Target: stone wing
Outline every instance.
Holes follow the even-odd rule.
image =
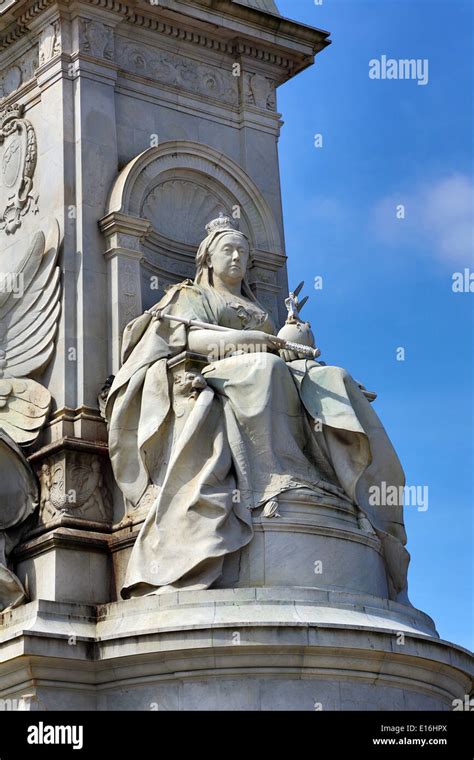
[[[14,289],[4,274],[1,289],[3,296],[0,300],[0,378],[25,378],[40,373],[50,360],[54,350],[54,341],[57,329],[60,311],[60,270],[57,264],[59,241],[59,227],[56,219],[46,239],[42,231],[35,233],[29,249],[18,271],[14,275]]]
[[[48,390],[34,380],[26,378],[17,379],[13,378],[10,379],[0,379],[0,433],[5,432],[19,445],[29,445],[35,441],[48,416],[51,403],[51,396]]]

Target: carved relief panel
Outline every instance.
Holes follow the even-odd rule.
[[[85,19],[80,19],[79,36],[79,43],[81,52],[100,59],[113,60],[114,56],[114,37],[112,28],[102,23],[95,20]]]
[[[237,201],[228,196],[227,198],[204,182],[204,178],[195,177],[183,175],[165,178],[156,185],[145,197],[142,208],[142,213],[153,225],[154,229],[167,238],[197,248],[202,237],[202,232],[206,223],[211,219],[217,218],[220,213],[232,217],[233,206],[237,210]],[[240,227],[248,235],[248,229],[245,219],[241,219]],[[180,210],[179,224],[176,224],[176,209]]]
[[[34,78],[35,70],[38,66],[39,60],[39,47],[36,43],[31,48],[3,70],[0,76],[0,98],[5,98],[14,92],[25,83],[30,81]]]
[[[186,58],[182,55],[175,55],[170,52],[156,49],[146,44],[137,45],[124,38],[117,37],[116,42],[115,60],[124,71],[160,82],[164,84],[184,90],[190,93],[211,98],[230,105],[236,105],[238,101],[238,79],[232,75],[232,70],[230,64],[228,70],[224,68]]]
[[[248,72],[244,74],[243,86],[244,94],[244,101],[248,104],[264,110],[272,111],[276,111],[276,83],[269,78],[258,73],[250,73]]]
[[[61,52],[61,23],[59,20],[49,25],[43,31],[40,38],[39,49],[39,64],[42,65],[56,55]]]
[[[39,520],[40,524],[47,524],[63,516],[71,517],[91,522],[110,523],[113,517],[111,491],[104,458],[96,454],[73,451],[64,451],[43,461],[37,472],[40,485],[40,497]]]

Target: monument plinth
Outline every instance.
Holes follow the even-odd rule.
[[[367,393],[345,370],[320,363],[310,325],[301,318],[300,286],[288,296],[277,147],[282,118],[277,110],[277,88],[308,66],[329,43],[327,34],[281,17],[273,0],[201,0],[38,2],[18,0],[0,9],[0,260],[0,415],[0,699],[17,699],[25,710],[291,709],[446,710],[470,692],[472,665],[468,651],[439,639],[432,620],[409,603],[402,505],[373,507],[367,497],[371,484],[403,484],[403,471]]]

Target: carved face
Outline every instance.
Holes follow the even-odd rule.
[[[238,232],[229,232],[218,237],[210,252],[210,259],[208,263],[212,269],[214,276],[223,282],[233,285],[242,281],[246,273],[249,260],[250,251],[248,242],[244,236]]]

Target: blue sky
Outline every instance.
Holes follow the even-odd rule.
[[[318,6],[311,0],[277,0],[282,15],[330,31],[334,43],[317,57],[316,64],[279,89],[278,105],[285,121],[279,145],[289,274],[293,286],[303,279],[311,299],[303,314],[310,320],[326,363],[344,366],[360,381],[380,395],[374,404],[400,456],[409,485],[429,486],[429,510],[406,507],[407,544],[412,557],[409,574],[409,595],[413,604],[433,617],[441,637],[472,649],[473,643],[473,399],[474,293],[452,291],[453,272],[474,271],[472,219],[473,155],[473,55],[472,30],[474,2],[451,0],[325,0]],[[412,80],[370,80],[369,61],[384,56],[395,59],[428,59],[428,83],[423,86]],[[315,276],[323,276],[323,289],[315,291],[313,284]],[[314,147],[314,135],[322,134],[323,148]],[[405,219],[396,219],[398,205],[404,205]],[[405,361],[397,361],[397,348],[405,349]]]

